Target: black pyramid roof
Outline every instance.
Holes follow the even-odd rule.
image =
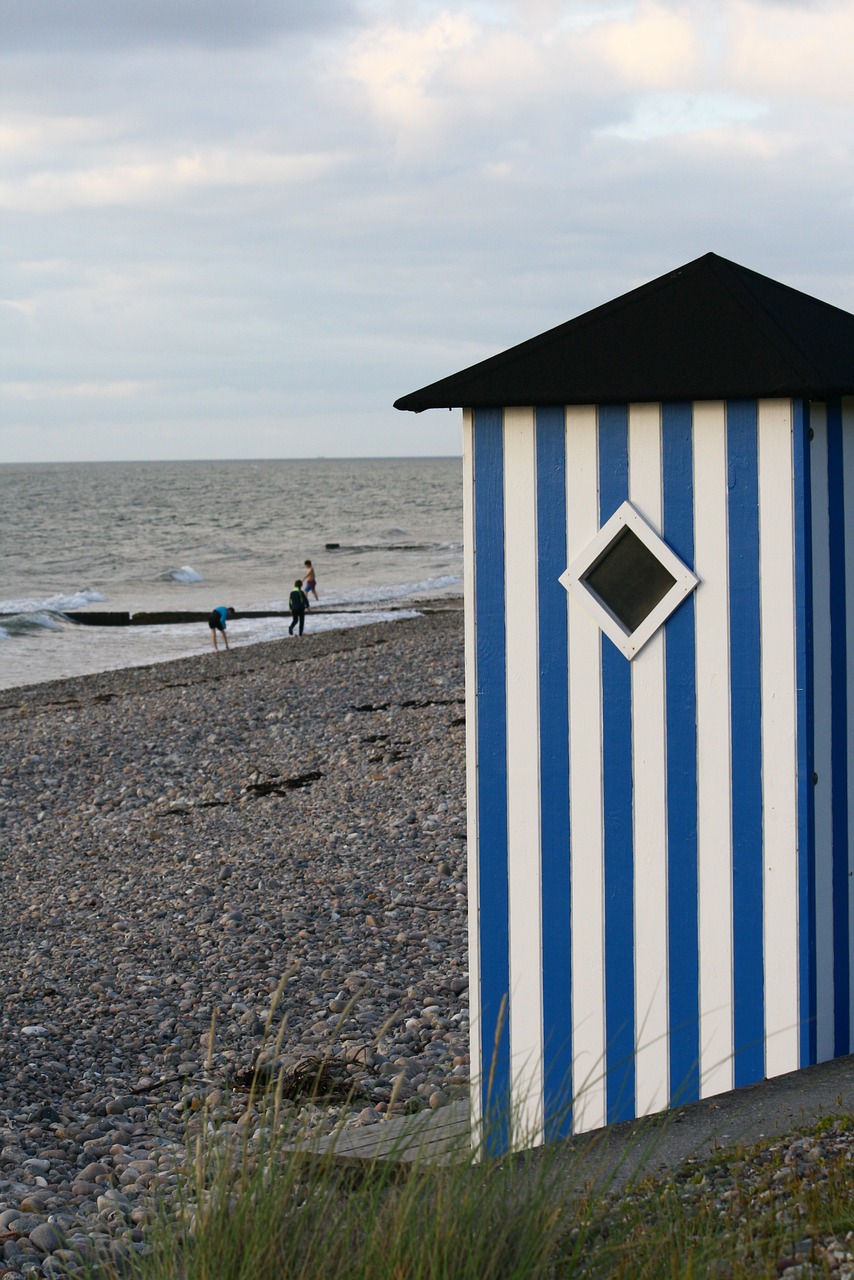
[[[418,412],[430,408],[608,403],[794,396],[815,399],[854,393],[854,315],[709,252],[694,261],[529,340],[397,400],[394,407]]]

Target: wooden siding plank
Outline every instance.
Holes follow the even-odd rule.
[[[572,938],[572,975],[573,1128],[576,1133],[600,1127],[606,1123],[605,1069],[604,922],[601,653],[599,628],[583,608],[569,608],[570,767],[570,845],[574,855],[571,894]],[[597,418],[594,406],[566,408],[567,564],[572,562],[599,530]]]
[[[666,672],[667,796],[669,1003],[669,1064],[671,1101],[676,1104],[696,1100],[700,1094],[699,927],[697,821],[697,726],[695,599],[692,593],[667,621],[665,633]],[[666,541],[690,569],[694,567],[693,413],[690,403],[668,403],[662,409],[663,532]]]
[[[663,626],[631,661],[634,877],[636,1089],[638,1113],[644,1114],[665,1108],[669,1098],[668,1044],[667,885],[665,687],[665,635]],[[661,412],[658,404],[630,405],[628,433],[629,467],[629,499],[657,532],[661,533],[663,512],[662,489]]]
[[[770,1077],[796,1069],[799,1060],[797,814],[797,695],[794,539],[794,510],[791,400],[760,400],[758,406],[758,473],[760,560],[759,574],[762,651],[762,761],[765,1014],[765,1075]]]
[[[849,615],[854,603],[854,487],[854,432],[854,399],[844,398],[841,402],[841,425],[843,456],[844,525],[846,582],[845,595],[847,604],[846,635],[847,741],[846,745],[848,789],[847,870],[847,898],[845,918],[847,937],[848,1019],[848,1046],[843,1052],[854,1052],[854,982],[851,975],[851,967],[854,962],[854,938],[851,933],[854,920],[854,806],[849,799],[854,793],[854,619]]]
[[[729,478],[730,678],[732,749],[733,907],[734,1072],[737,1087],[764,1078],[763,862],[762,849],[761,633],[760,628],[758,469],[757,403],[753,400],[727,401],[727,435]]]
[[[478,719],[476,650],[476,595],[475,591],[476,559],[474,471],[474,423],[472,410],[466,408],[463,412],[463,483],[465,667],[467,860],[469,997],[470,1001],[470,1080],[471,1120],[473,1132],[478,1132],[482,1119],[482,1084],[483,1071],[480,975],[480,889],[479,868],[477,723]]]
[[[816,930],[816,1054],[818,1062],[834,1057],[833,1044],[833,821],[832,798],[833,792],[831,642],[830,613],[830,557],[828,503],[828,462],[826,405],[816,403],[811,406],[810,423],[813,434],[811,449],[811,485],[813,654],[814,766],[817,781],[814,787],[815,857],[815,910],[822,927]]]
[[[700,1068],[701,1096],[706,1097],[733,1088],[733,1066],[731,754],[730,702],[727,465],[725,403],[707,402],[694,404],[693,460],[695,571],[701,581],[695,593],[697,728],[697,830],[700,1018]]]
[[[545,407],[536,410],[537,520],[539,644],[540,762],[541,785],[540,804],[542,875],[544,1065],[544,1113],[546,1141],[571,1134],[572,1062],[571,864],[570,860],[569,773],[568,596],[558,578],[566,567],[566,463],[565,410],[561,407]]]
[[[844,463],[841,402],[837,399],[827,403],[828,505],[830,587],[830,628],[832,795],[831,803],[833,828],[832,880],[834,1026],[833,1043],[834,1057],[849,1052],[850,1036],[849,852],[848,739],[848,699],[847,576],[846,572]]]
[[[834,855],[834,815],[831,804],[832,790],[831,715],[830,538],[827,519],[827,412],[825,404],[815,403],[810,409],[809,424],[813,431],[812,456],[809,461],[812,495],[814,732],[816,736],[816,786],[812,789],[816,806],[816,920],[822,924],[816,929],[816,1053],[819,1063],[834,1055],[834,883],[832,879],[832,859]]]
[[[540,773],[539,766],[539,701],[536,675],[539,665],[538,643],[535,442],[533,409],[507,408],[504,412],[504,495],[507,692],[507,777],[510,991],[510,1038],[513,1103],[514,1146],[525,1147],[540,1144],[543,1132],[542,897],[539,816]]]
[[[474,413],[475,541],[479,556],[474,586],[476,601],[476,662],[478,709],[477,735],[478,845],[481,920],[489,924],[479,930],[481,1011],[482,1106],[486,1127],[486,1148],[501,1151],[509,1145],[510,1057],[508,1018],[509,982],[509,906],[507,804],[506,649],[504,583],[504,469],[502,411],[480,408]]]
[[[800,1067],[816,1063],[815,888],[814,754],[814,724],[811,509],[811,475],[809,405],[801,399],[793,401],[793,468],[795,520],[794,535],[796,606],[797,715],[798,725],[797,748],[798,887]]]
[[[630,1119],[635,1115],[634,916],[631,671],[628,660],[604,634],[601,639],[602,654],[604,867],[605,875],[605,949],[606,1083],[608,1122]],[[603,405],[599,407],[599,475],[600,527],[628,497],[628,409],[626,405]]]

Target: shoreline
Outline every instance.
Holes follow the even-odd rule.
[[[253,644],[152,664],[22,686],[0,692],[0,829],[8,856],[0,864],[3,901],[0,1114],[6,1160],[0,1171],[0,1216],[29,1204],[35,1230],[52,1215],[80,1249],[105,1236],[123,1250],[138,1245],[154,1191],[162,1191],[183,1148],[187,1115],[207,1104],[235,1121],[229,1086],[265,1052],[265,1036],[282,1034],[279,1066],[326,1058],[358,1101],[346,1114],[359,1126],[467,1096],[468,1049],[462,608],[444,600],[418,617]],[[293,1104],[293,1130],[327,1130],[343,1115],[341,1102],[323,1108]],[[109,1212],[108,1188],[125,1198],[128,1212],[120,1218]],[[280,1005],[271,1014],[271,999],[285,974]]]
[[[177,610],[171,609],[131,611],[123,610],[62,610],[62,617],[78,625],[100,627],[152,626],[207,622],[211,610]],[[310,609],[310,615],[324,617],[341,615],[358,616],[375,610],[367,610],[363,604],[352,604],[324,606],[316,602]],[[291,611],[281,609],[242,609],[235,611],[232,621],[292,618]],[[432,598],[426,602],[397,603],[389,602],[383,612],[408,612],[415,608],[429,609],[440,602],[438,598]],[[0,612],[0,626],[4,617],[17,616]],[[447,597],[454,600],[463,597]]]
[[[39,685],[180,661],[193,661],[210,649],[209,631],[206,625],[209,612],[173,611],[155,614],[139,614],[146,621],[134,624],[129,613],[113,610],[109,615],[93,612],[91,618],[113,618],[113,623],[70,624],[56,641],[50,632],[25,641],[2,641],[3,645],[27,644],[26,655],[35,659],[42,653],[42,671],[66,667],[65,673],[39,674],[34,678],[22,678],[8,684],[0,679],[0,696]],[[366,605],[319,608],[311,613],[324,624],[315,631],[309,614],[305,638],[371,625],[394,624],[406,617],[463,609],[463,596],[446,596],[388,602],[381,610]],[[237,629],[231,632],[231,651],[287,640],[286,623],[291,614],[265,610],[239,612],[234,622],[247,621],[253,629],[252,635]],[[130,636],[151,638],[151,648],[136,649],[130,662],[123,638]],[[97,647],[80,650],[75,664],[75,646],[93,639]],[[16,663],[5,648],[0,648],[12,665],[13,679]],[[159,654],[158,649],[172,645],[172,653]],[[169,618],[168,622],[159,621],[161,616]],[[17,650],[19,658],[26,651]]]

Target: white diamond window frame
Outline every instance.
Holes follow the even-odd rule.
[[[626,500],[600,529],[597,535],[558,578],[572,599],[582,606],[630,662],[679,605],[697,587],[699,580],[630,502]],[[586,578],[603,559],[624,529],[630,530],[644,545],[674,580],[673,585],[631,633],[586,582]]]

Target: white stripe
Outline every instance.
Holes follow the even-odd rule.
[[[758,406],[759,565],[761,658],[763,854],[766,1074],[769,1078],[798,1068],[799,1063],[797,741],[797,697],[792,428],[791,400],[759,400]]]
[[[637,1114],[646,1114],[666,1108],[669,1100],[667,910],[665,639],[663,626],[655,633],[631,663],[634,825],[636,1084]],[[660,535],[663,521],[661,416],[659,404],[632,404],[629,409],[629,499]]]
[[[729,619],[727,503],[728,485],[725,406],[722,402],[696,402],[693,409],[695,543],[695,571],[700,581],[695,597],[697,716],[699,954],[700,1020],[700,1091],[703,1098],[733,1088],[733,989],[731,789]]]
[[[834,1057],[833,1004],[833,973],[832,796],[830,579],[827,426],[825,405],[816,403],[811,406],[810,423],[814,437],[811,444],[813,654],[814,768],[818,783],[813,787],[815,823],[815,883],[816,919],[820,924],[816,931],[816,1025],[817,1059],[823,1061]]]
[[[482,1075],[479,951],[479,906],[480,898],[478,842],[477,781],[477,705],[475,602],[474,448],[473,413],[467,408],[463,413],[463,494],[465,659],[467,809],[467,836],[469,853],[467,858],[470,1022],[470,1101],[473,1139],[476,1149],[480,1143],[479,1132],[482,1116],[480,1084]]]
[[[510,1006],[509,1026],[513,1101],[514,1146],[530,1146],[542,1141],[543,1119],[542,930],[542,880],[540,856],[538,646],[535,435],[533,409],[508,408],[504,412],[505,615],[507,670],[506,696],[508,841]]]
[[[845,536],[847,651],[846,662],[847,714],[848,811],[848,852],[849,856],[848,895],[849,949],[852,971],[849,978],[849,1024],[850,1032],[849,1053],[854,1049],[854,856],[854,399],[846,399],[842,401],[843,485],[845,508]]]
[[[574,1100],[573,1125],[575,1133],[600,1127],[606,1123],[604,953],[604,878],[602,769],[601,656],[599,628],[585,610],[568,603],[569,657],[571,910],[572,924],[572,1029]],[[571,563],[599,531],[597,410],[592,406],[572,407],[566,409],[567,564]]]

